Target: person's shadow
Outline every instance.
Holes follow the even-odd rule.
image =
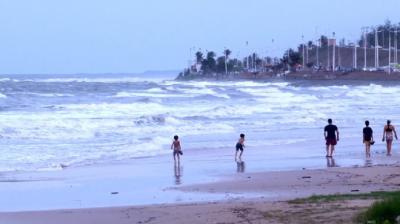
[[[242,173],[245,172],[245,162],[240,160],[239,160],[235,163],[237,163],[237,171],[238,173]]]
[[[325,158],[327,159],[327,167],[337,167],[336,163],[334,158],[330,157]]]
[[[179,162],[175,163],[174,164],[174,173],[175,181],[175,185],[179,185],[182,184],[182,180],[181,180],[183,168],[181,167]]]

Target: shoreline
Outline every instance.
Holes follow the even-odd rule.
[[[400,191],[400,174],[398,174],[400,163],[391,165],[381,165],[369,167],[333,168],[310,170],[250,173],[238,175],[231,175],[226,179],[215,182],[178,187],[174,189],[183,193],[190,191],[207,192],[211,190],[215,193],[239,192],[243,194],[258,192],[260,196],[253,198],[242,197],[213,201],[165,204],[141,206],[126,206],[38,211],[18,212],[0,212],[0,220],[10,224],[17,223],[35,224],[40,223],[114,223],[118,224],[133,223],[167,223],[171,222],[178,223],[238,223],[246,220],[252,220],[257,223],[286,223],[294,218],[286,214],[297,216],[301,214],[300,220],[305,220],[298,223],[306,223],[312,219],[315,224],[319,220],[328,220],[327,223],[337,223],[339,217],[348,223],[359,212],[364,210],[376,200],[357,198],[357,194],[379,191]],[[355,194],[354,199],[322,202],[314,202],[294,203],[290,200],[308,197],[314,195],[335,195],[337,194]],[[275,198],[265,197],[266,193],[273,190],[281,192],[279,197]],[[314,220],[315,216],[321,217]],[[309,211],[310,205],[313,210]]]
[[[184,187],[207,184],[229,180],[231,178],[242,178],[249,174],[272,172],[279,173],[326,169],[346,168],[382,165],[387,166],[392,166],[400,163],[400,154],[396,149],[391,157],[386,157],[380,145],[375,146],[371,159],[365,159],[363,150],[360,144],[360,152],[353,153],[354,144],[342,144],[333,160],[325,158],[323,154],[319,155],[319,151],[324,154],[324,150],[317,142],[312,142],[314,147],[299,148],[296,144],[279,147],[263,147],[246,149],[243,159],[245,163],[239,164],[233,160],[233,150],[229,148],[215,150],[186,150],[180,166],[175,166],[170,155],[159,156],[135,159],[119,164],[114,164],[85,167],[69,167],[58,171],[1,173],[0,178],[0,194],[4,196],[0,204],[0,212],[49,210],[54,209],[133,206],[216,201],[230,199],[239,199],[244,195],[248,198],[255,198],[259,196],[259,192],[243,190],[230,192],[213,190],[199,191],[184,191]],[[292,156],[276,157],[277,154],[282,154],[283,149]],[[305,150],[310,152],[307,157],[302,156]],[[275,197],[272,193],[263,196]],[[27,196],[20,197],[21,193]],[[211,151],[213,156],[209,157]]]
[[[313,82],[322,81],[348,81],[355,82],[359,81],[372,82],[400,81],[400,72],[393,72],[390,74],[381,71],[373,72],[360,71],[344,72],[318,71],[313,71],[301,71],[285,73],[269,72],[258,72],[256,73],[244,72],[236,74],[207,74],[205,75],[191,74],[186,77],[177,77],[176,80],[183,81],[196,81],[200,80],[225,81],[237,81],[241,80],[264,81],[309,81]]]

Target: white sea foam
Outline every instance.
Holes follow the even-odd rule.
[[[262,83],[249,81],[239,82],[187,82],[165,81],[157,83],[136,83],[127,85],[111,84],[112,88],[97,87],[93,82],[132,82],[137,80],[82,78],[31,79],[35,82],[49,82],[44,85],[40,83],[28,83],[22,91],[20,86],[13,91],[12,87],[2,90],[10,103],[1,105],[6,109],[0,110],[0,144],[2,151],[0,158],[0,171],[11,170],[55,170],[62,169],[61,164],[68,166],[77,166],[111,162],[142,156],[150,156],[170,153],[168,147],[174,134],[193,139],[188,145],[203,148],[204,141],[216,143],[206,147],[231,147],[233,139],[226,140],[219,138],[226,135],[235,136],[242,131],[249,133],[248,146],[274,146],[298,143],[310,140],[314,135],[308,134],[309,128],[317,129],[318,133],[328,117],[332,117],[341,127],[346,127],[344,134],[350,138],[356,138],[357,134],[350,133],[351,128],[361,126],[364,119],[369,119],[373,124],[387,119],[400,120],[395,107],[388,107],[388,101],[392,105],[400,104],[400,98],[392,97],[400,93],[398,86],[367,85],[361,86],[292,86],[285,82]],[[76,86],[82,94],[61,93],[59,82],[70,82],[67,87],[73,90]],[[273,135],[282,129],[290,133],[290,138],[285,134]],[[254,137],[250,133],[261,133],[259,137]],[[269,140],[265,141],[264,136],[272,136]],[[84,82],[90,82],[87,89]],[[42,97],[39,101],[35,96]],[[203,139],[196,143],[197,138]]]
[[[0,98],[7,98],[7,96],[1,93],[0,94]]]

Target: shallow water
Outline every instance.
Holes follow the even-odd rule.
[[[137,157],[154,156],[170,153],[169,147],[173,135],[177,134],[181,137],[184,150],[196,151],[233,148],[239,134],[246,133],[246,150],[257,149],[273,150],[282,149],[283,153],[271,153],[272,158],[281,161],[324,155],[323,131],[327,118],[332,118],[339,128],[341,136],[337,152],[338,156],[362,156],[361,133],[364,120],[369,118],[378,140],[381,136],[381,132],[386,119],[392,119],[395,126],[400,117],[398,112],[400,85],[391,83],[381,84],[358,83],[326,85],[326,83],[310,84],[279,82],[232,81],[228,82],[197,81],[185,82],[169,81],[164,78],[151,79],[129,75],[19,76],[2,76],[0,80],[0,171],[28,171],[61,169],[61,164],[72,167],[123,162]],[[384,144],[379,144],[373,148],[378,152],[384,152]],[[284,163],[279,165],[283,168],[288,164]],[[299,144],[304,146],[297,150]]]

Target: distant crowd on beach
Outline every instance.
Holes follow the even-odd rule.
[[[326,158],[332,158],[334,150],[336,145],[339,140],[339,130],[337,126],[333,124],[332,119],[328,118],[328,124],[324,128],[324,136],[326,143]],[[394,139],[398,139],[396,131],[390,120],[387,120],[387,122],[384,126],[383,131],[382,142],[386,141],[386,155],[391,157],[392,153],[392,144]],[[371,145],[374,145],[373,129],[369,125],[371,124],[367,119],[365,122],[365,126],[363,129],[363,144],[365,144],[365,149],[366,157],[370,158],[371,154],[370,153]],[[181,154],[182,156],[183,154],[180,141],[178,135],[174,135],[173,141],[170,148],[174,151],[173,152],[174,161],[179,163]],[[235,161],[239,160],[240,162],[245,147],[244,143],[245,141],[245,134],[241,133],[237,142],[235,146],[236,151],[235,154]]]

